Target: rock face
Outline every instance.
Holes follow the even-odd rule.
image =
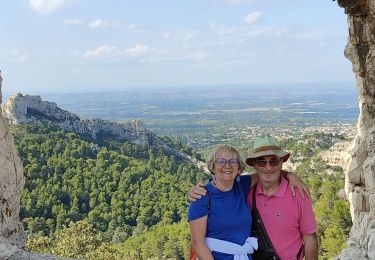
[[[24,184],[23,167],[19,157],[18,157],[13,137],[10,132],[6,120],[0,115],[0,199],[0,259],[13,260],[59,259],[54,257],[45,255],[32,254],[23,250],[25,242],[25,233],[19,220],[20,202],[21,195]],[[1,92],[2,80],[0,75],[0,98],[1,96]]]
[[[41,123],[46,122],[51,123],[67,131],[91,137],[97,139],[104,135],[108,135],[120,140],[125,140],[138,145],[158,148],[162,147],[168,152],[183,160],[192,160],[185,154],[181,153],[168,145],[158,136],[149,130],[145,129],[141,121],[137,120],[132,120],[125,123],[117,123],[106,120],[98,119],[82,119],[76,115],[60,108],[54,102],[42,101],[40,96],[34,96],[18,94],[13,94],[2,107],[3,116],[8,119],[9,124]]]
[[[345,50],[345,55],[352,63],[352,67],[355,74],[359,97],[360,114],[357,125],[357,135],[354,141],[350,160],[346,168],[346,181],[345,188],[351,207],[351,214],[353,222],[347,249],[345,249],[338,258],[343,260],[362,259],[375,259],[375,0],[338,0],[338,4],[345,9],[345,12],[348,16],[349,34],[348,43]]]
[[[22,189],[24,184],[23,167],[17,153],[12,135],[9,132],[6,122],[3,118],[0,118],[0,183],[1,183],[0,188],[0,259],[1,259],[3,248],[11,250],[14,246],[12,245],[22,247],[24,243],[24,232],[21,224],[19,221],[20,201]]]
[[[152,135],[143,127],[142,122],[138,120],[134,120],[121,124],[99,119],[87,119],[81,120],[78,116],[60,108],[54,102],[42,101],[40,96],[35,96],[16,94],[8,98],[7,102],[3,106],[3,113],[4,117],[8,118],[10,124],[20,124],[44,122],[49,122],[58,126],[64,130],[81,134],[88,135],[95,139],[99,137],[101,134],[110,133],[117,138],[126,140],[139,145],[150,145],[152,140],[148,140]]]

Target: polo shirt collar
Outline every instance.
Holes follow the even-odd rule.
[[[288,186],[288,181],[284,178],[282,174],[281,175],[281,182],[276,191],[272,196],[279,197],[284,197],[285,194],[287,190]],[[262,194],[264,194],[261,185],[257,185],[256,192],[257,195]]]

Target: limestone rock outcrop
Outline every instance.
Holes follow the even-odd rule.
[[[121,124],[115,123],[110,121],[99,119],[81,119],[76,115],[60,108],[54,102],[42,101],[40,96],[23,95],[18,93],[10,96],[2,108],[4,117],[8,118],[10,124],[20,124],[44,122],[49,122],[58,126],[64,130],[81,134],[88,135],[95,139],[99,137],[101,134],[110,133],[120,139],[123,139],[139,145],[149,145],[148,132],[143,126],[142,122],[138,120],[134,120]]]
[[[341,141],[343,142],[338,142],[336,143],[326,151],[323,152],[321,156],[325,162],[329,165],[334,166],[339,166],[346,165],[351,155],[350,153],[351,145],[351,141]]]
[[[349,32],[348,43],[345,50],[345,56],[351,61],[359,94],[359,100],[360,114],[357,125],[357,135],[354,141],[350,160],[346,168],[346,179],[345,188],[351,207],[351,214],[353,222],[347,249],[343,250],[338,259],[344,260],[363,259],[375,259],[375,0],[338,0],[338,4],[345,9],[348,19]]]

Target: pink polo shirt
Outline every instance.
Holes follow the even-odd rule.
[[[296,256],[302,244],[304,234],[311,234],[317,231],[315,219],[312,208],[312,204],[309,198],[302,199],[298,191],[294,198],[288,186],[288,181],[283,177],[282,177],[281,183],[274,194],[270,196],[268,196],[263,193],[261,185],[257,185],[256,196],[256,204],[268,233],[277,253],[282,260],[291,260]],[[251,209],[252,201],[252,194],[253,190],[252,188],[248,196],[248,203]]]

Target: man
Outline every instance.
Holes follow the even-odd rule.
[[[291,154],[283,150],[272,136],[267,135],[258,137],[255,140],[253,153],[246,159],[246,163],[255,168],[259,184],[252,188],[247,199],[251,209],[253,189],[255,188],[256,205],[266,228],[269,236],[277,253],[282,260],[288,260],[295,259],[301,247],[306,260],[318,260],[318,244],[316,232],[317,231],[315,219],[312,208],[312,204],[309,198],[303,198],[303,192],[298,193],[288,188],[288,182],[282,174],[282,164],[288,160]],[[189,199],[192,201],[199,198],[206,191],[197,185],[189,191]]]
[[[284,260],[295,259],[302,246],[306,260],[314,260],[318,259],[318,244],[316,232],[317,231],[315,219],[312,208],[312,204],[309,198],[303,199],[298,192],[294,197],[288,186],[287,180],[281,174],[283,163],[287,161],[290,155],[289,153],[281,149],[278,143],[270,135],[258,137],[255,140],[253,153],[245,160],[247,164],[254,167],[259,177],[258,185],[254,187],[255,193],[256,204],[268,234],[279,257]],[[253,190],[251,190],[248,199],[248,203],[252,205],[252,194]]]

